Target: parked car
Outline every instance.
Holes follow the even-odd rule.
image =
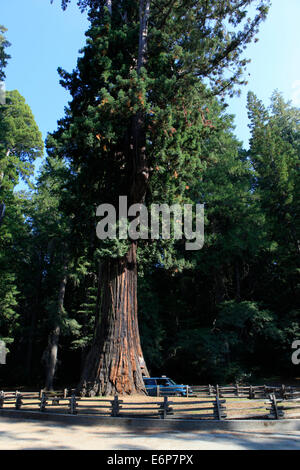
[[[172,397],[172,395],[179,396],[185,396],[192,394],[192,389],[187,385],[180,384],[182,385],[177,384],[171,379],[165,376],[160,377],[152,377],[150,378],[144,377],[144,381],[146,390],[149,396],[156,396],[160,394],[168,397],[168,392]]]

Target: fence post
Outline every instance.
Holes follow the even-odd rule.
[[[68,391],[67,388],[65,388],[63,393],[65,394],[63,395],[65,399],[66,397],[67,399],[67,395]]]
[[[5,397],[4,391],[1,391],[0,394],[0,408],[3,408],[4,407],[4,403]]]
[[[188,399],[189,395],[189,388],[187,384],[186,389],[186,396]]]
[[[282,406],[278,406],[278,402],[281,402],[281,400],[278,401],[276,398],[275,394],[270,394],[270,400],[271,404],[269,418],[272,419],[272,418],[278,420],[284,417],[284,413],[283,408]]]
[[[281,398],[286,399],[287,395],[287,393],[286,388],[284,384],[282,384],[280,392]]]
[[[168,398],[166,395],[164,398],[164,402],[162,404],[162,419],[166,419],[167,418],[168,406]]]
[[[217,383],[216,388],[216,398],[220,399],[218,398],[220,398],[220,393],[219,386]]]
[[[160,386],[158,385],[156,386],[157,388],[156,387],[157,397],[161,396],[160,395]]]
[[[119,400],[117,395],[116,394],[113,401],[111,401],[112,408],[111,415],[112,417],[116,417],[119,416],[120,407]]]
[[[40,405],[40,411],[43,412],[46,410],[47,400],[47,398],[45,392],[42,392],[42,395],[40,399],[41,400]]]
[[[209,383],[208,387],[209,391],[209,396],[212,396],[213,394],[212,387]]]
[[[253,387],[254,386],[250,385],[249,390],[249,399],[254,399],[255,397],[255,390],[254,392]]]
[[[76,396],[73,394],[69,400],[69,413],[72,414],[77,414],[77,409]]]
[[[22,403],[22,397],[21,393],[17,392],[16,393],[16,400],[15,407],[17,410],[21,409]]]
[[[240,395],[239,390],[239,386],[237,382],[236,385],[236,396],[239,397]]]
[[[222,419],[226,418],[226,406],[223,406],[221,401],[220,403],[220,401],[218,396],[217,395],[215,401],[214,406],[216,415],[218,420],[222,420]],[[227,401],[223,400],[224,403],[227,403],[225,402]]]
[[[52,405],[59,405],[60,400],[59,397],[56,396],[52,398]]]

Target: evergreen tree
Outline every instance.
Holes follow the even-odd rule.
[[[255,188],[257,197],[265,218],[266,234],[268,242],[267,261],[270,268],[275,274],[279,286],[282,282],[283,291],[270,292],[270,299],[281,292],[280,305],[289,305],[292,310],[295,306],[294,301],[297,290],[297,260],[299,256],[299,187],[300,129],[299,125],[300,119],[300,111],[284,101],[280,93],[276,92],[272,96],[270,109],[266,109],[253,93],[249,93],[248,100],[248,107],[252,133],[251,138],[249,155],[255,171]]]
[[[164,201],[184,202],[190,200],[188,181],[196,178],[203,166],[200,156],[201,137],[213,129],[205,109],[210,96],[234,93],[234,85],[243,83],[242,73],[248,61],[241,57],[242,51],[255,35],[262,20],[266,17],[268,2],[259,2],[255,17],[248,19],[247,8],[252,1],[217,1],[155,2],[142,0],[134,2],[112,1],[79,1],[81,8],[88,7],[91,26],[87,34],[88,40],[76,70],[71,74],[61,71],[62,83],[71,93],[72,100],[58,131],[48,142],[49,151],[67,159],[75,176],[72,188],[77,203],[75,221],[81,220],[81,232],[93,230],[95,206],[102,202],[112,202],[116,208],[119,195],[127,195],[129,204],[156,201],[159,188],[164,187]],[[96,317],[94,341],[83,372],[80,387],[92,393],[139,392],[144,390],[142,375],[147,373],[140,344],[137,315],[137,244],[133,240],[128,244],[99,244],[99,254],[101,258],[101,286],[99,308]],[[233,71],[232,77],[227,74],[228,68]]]
[[[5,77],[5,72],[4,70],[7,64],[7,62],[10,57],[6,52],[6,48],[10,46],[10,44],[5,37],[5,34],[7,30],[4,26],[0,25],[0,81],[2,81]]]
[[[20,262],[20,248],[16,242],[22,240],[26,233],[25,221],[23,213],[24,205],[24,197],[14,193],[14,188],[18,183],[20,177],[28,182],[33,172],[32,162],[43,153],[43,141],[29,106],[25,103],[25,99],[16,91],[6,92],[5,104],[0,105],[0,212],[0,264],[1,268],[0,287],[0,305],[1,323],[0,336],[4,337],[6,342],[12,343],[18,321],[17,309],[18,305],[17,297],[20,292],[17,286],[18,260]]]
[[[255,193],[265,220],[265,230],[266,248],[261,254],[265,269],[260,275],[261,288],[258,293],[260,298],[268,308],[276,313],[278,326],[282,334],[280,342],[284,354],[278,354],[278,365],[282,364],[283,371],[288,361],[290,343],[299,336],[299,324],[300,314],[297,300],[299,296],[298,266],[299,262],[299,199],[300,127],[300,110],[285,102],[281,94],[275,90],[271,98],[271,104],[269,108],[264,107],[253,93],[249,93],[248,100],[248,110],[251,123],[251,136],[249,156],[253,165],[255,173]]]

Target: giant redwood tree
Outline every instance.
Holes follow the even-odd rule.
[[[97,305],[94,339],[82,373],[80,388],[83,392],[100,394],[144,392],[142,376],[147,373],[140,342],[137,309],[137,258],[143,256],[143,250],[139,253],[136,241],[95,241],[95,209],[101,203],[112,203],[117,208],[119,195],[127,195],[128,204],[147,202],[189,202],[189,181],[198,177],[205,165],[201,155],[208,134],[216,130],[208,115],[213,94],[223,100],[226,93],[233,94],[236,85],[244,83],[242,75],[248,61],[242,56],[244,48],[256,36],[260,22],[266,18],[269,0],[184,0],[81,0],[77,3],[83,9],[87,8],[90,22],[86,43],[76,69],[70,74],[61,70],[61,84],[70,91],[72,99],[58,130],[48,138],[48,151],[67,160],[70,166],[69,195],[65,203],[74,224],[73,233],[82,244],[93,245],[100,264],[99,271]],[[253,18],[246,10],[254,5],[254,14]],[[158,240],[154,249],[161,250]],[[64,9],[69,2],[65,0],[62,2]]]

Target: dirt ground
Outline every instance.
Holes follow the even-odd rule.
[[[43,422],[0,417],[0,450],[140,450],[255,450],[300,450],[300,431],[273,434],[252,430],[248,432],[234,432],[166,431],[155,429],[134,430],[132,427],[127,429],[104,425],[73,425],[62,423]]]

